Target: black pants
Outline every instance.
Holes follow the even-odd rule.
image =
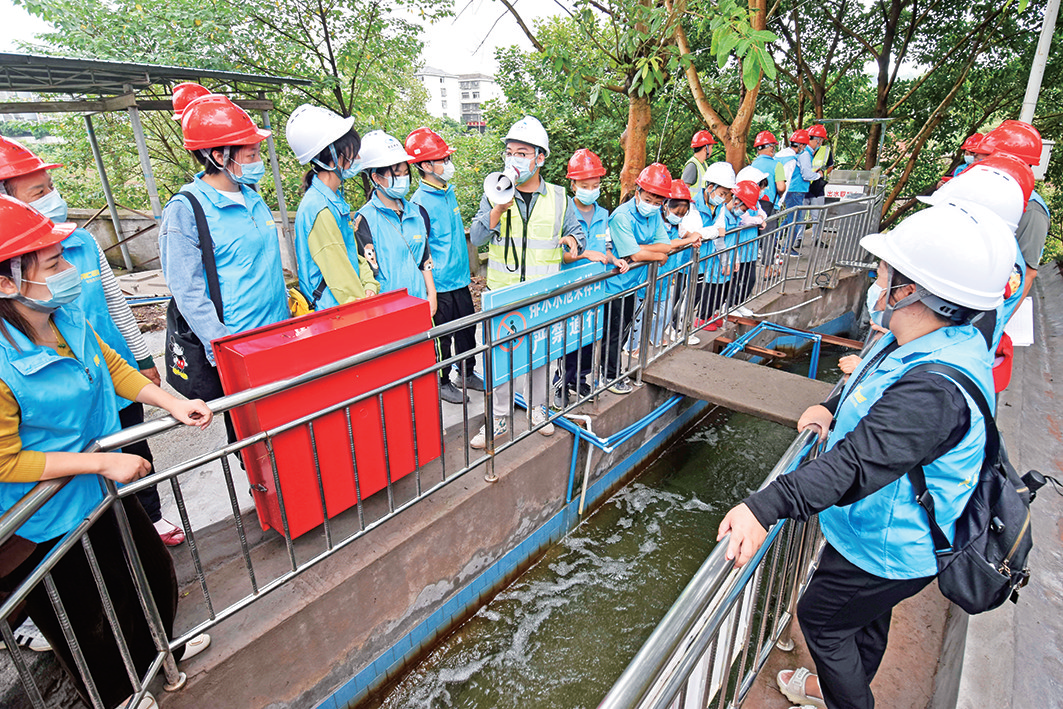
[[[879,667],[886,648],[892,610],[899,602],[916,594],[932,581],[933,577],[899,580],[890,580],[873,575],[852,564],[828,544],[824,549],[819,566],[797,608],[798,619],[808,647],[814,661],[826,704],[831,709],[871,709],[875,706],[870,684]]]
[[[80,647],[105,706],[115,707],[133,693],[112,629],[106,618],[97,586],[92,577],[83,547],[78,542],[53,569],[52,576]],[[156,650],[124,558],[115,513],[112,507],[89,531],[89,537],[137,671],[142,676],[154,658]],[[126,497],[122,502],[128,516],[136,549],[145,570],[152,596],[158,608],[168,637],[172,637],[178,597],[178,589],[172,559],[138,500]],[[91,705],[86,690],[42,582],[28,595],[26,607],[31,618],[52,646],[60,663],[69,675],[86,705]],[[26,560],[0,581],[0,594],[13,591],[61,539],[39,543]],[[180,660],[182,649],[174,654]]]
[[[730,305],[737,305],[744,301],[754,289],[756,278],[756,262],[749,262],[739,263],[735,274],[731,281],[731,291],[728,297],[728,301]]]
[[[161,503],[157,487],[153,485],[136,493],[136,497],[141,503],[150,520],[154,523],[162,519]],[[124,429],[144,422],[144,405],[138,402],[134,402],[119,411],[120,424]],[[123,447],[122,452],[140,456],[153,465],[153,457],[146,439]]]
[[[467,286],[456,290],[437,293],[437,310],[433,323],[437,326],[474,314],[474,306],[470,290]],[[439,360],[443,361],[455,355],[475,349],[475,327],[471,326],[457,331],[451,335],[438,338]],[[463,375],[472,374],[475,364],[475,355],[458,362],[459,373]],[[444,383],[450,381],[448,366],[445,371],[441,370],[440,374]]]
[[[605,314],[608,339],[603,356],[605,365],[606,379],[611,381],[617,378],[621,370],[621,347],[629,332],[634,318],[636,306],[636,294],[630,294],[625,297],[610,301],[606,306]]]
[[[712,283],[704,280],[704,276],[700,275],[696,285],[695,298],[695,312],[698,319],[706,320],[710,319],[714,312],[722,307],[727,292],[730,287],[730,280],[720,283]]]
[[[565,365],[565,385],[567,389],[577,390],[577,384],[584,380],[585,376],[593,372],[593,354],[594,344],[593,342],[566,354],[564,358]]]

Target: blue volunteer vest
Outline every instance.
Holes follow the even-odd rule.
[[[778,163],[775,158],[765,155],[758,155],[754,160],[751,165],[767,175],[768,175],[768,185],[764,192],[764,196],[766,196],[773,205],[777,202],[778,196],[775,175],[775,170]]]
[[[738,249],[738,261],[741,263],[747,263],[756,261],[759,256],[759,229],[753,225],[742,229],[738,232],[737,239],[737,243],[741,244]],[[756,216],[759,210],[751,209],[746,212],[752,216]],[[740,222],[740,217],[735,217],[735,222]]]
[[[454,291],[468,286],[471,281],[469,257],[464,225],[453,187],[449,185],[443,190],[426,183],[422,180],[420,186],[409,201],[428,210],[431,226],[429,244],[433,265],[432,274],[436,290],[440,292]]]
[[[377,193],[374,189],[372,197],[358,212],[365,220],[372,236],[376,263],[378,268],[377,277],[383,293],[405,288],[410,295],[427,300],[427,285],[419,267],[424,257],[427,244],[425,225],[419,207],[404,200],[399,200],[402,207],[401,217],[393,210],[383,205]]]
[[[341,232],[348,257],[357,273],[359,269],[358,248],[354,233],[350,206],[342,196],[328,187],[315,174],[311,184],[300,203],[295,220],[295,242],[298,265],[299,289],[309,301],[324,281],[320,268],[311,255],[309,247],[309,236],[320,213],[326,209],[331,212]],[[329,288],[325,287],[316,303],[311,302],[311,306],[318,310],[336,306],[338,302]]]
[[[72,264],[81,274],[82,290],[76,302],[91,326],[105,343],[113,349],[133,368],[137,368],[137,362],[125,339],[120,333],[110,314],[102,284],[98,248],[92,235],[85,229],[79,228],[63,241],[63,258]],[[119,399],[118,408],[122,409],[132,403],[124,399]]]
[[[632,198],[618,207],[611,215],[609,221],[611,231],[616,231],[612,225],[621,220],[629,222],[631,226],[636,243],[640,246],[655,243],[654,239],[663,221],[660,210],[649,217],[641,216],[636,207],[636,199]],[[642,266],[632,262],[632,267],[627,273],[614,275],[606,281],[607,292],[614,294],[647,282],[649,266]],[[645,288],[637,291],[638,297],[645,297]]]
[[[709,256],[703,263],[702,273],[704,273],[706,282],[718,284],[729,282],[734,274],[735,258],[736,252],[729,251],[716,256]],[[720,251],[735,246],[738,242],[738,233],[736,229],[740,220],[722,206],[717,209],[723,211],[724,225],[726,229],[723,246]],[[715,238],[704,241],[702,245],[703,253],[707,246],[709,255],[717,251]],[[724,274],[724,269],[725,265],[732,267],[732,272]],[[711,229],[716,233],[716,227]]]
[[[576,216],[585,233],[587,240],[585,250],[596,251],[606,254],[607,250],[608,224],[610,215],[608,211],[596,203],[593,206],[593,213],[590,221],[586,220],[583,213],[576,205],[574,198],[570,198],[570,203],[569,207]],[[561,269],[583,266],[580,261],[574,261],[566,264],[562,259]]]
[[[184,187],[197,197],[203,208],[213,243],[223,307],[224,324],[233,334],[278,322],[290,317],[277,232],[272,213],[257,192],[246,186],[240,187],[247,206],[234,202],[202,180],[202,172]],[[178,193],[170,201],[185,199]],[[209,298],[205,282],[203,297]]]
[[[714,206],[706,202],[704,190],[699,190],[694,197],[693,206],[700,214],[703,226],[703,235],[710,229],[717,219],[722,205]],[[714,251],[714,246],[711,239],[706,238],[702,241],[699,251],[699,264],[698,269],[700,274],[706,274],[711,266],[709,257]]]
[[[938,571],[926,513],[917,503],[909,478],[905,475],[889,485],[846,507],[835,506],[821,512],[819,518],[824,536],[845,558],[868,573],[887,579],[909,579],[936,575]],[[891,333],[884,335],[850,378],[850,382],[859,382],[853,391],[847,386],[835,418],[834,428],[827,442],[828,450],[853,430],[887,388],[917,364],[940,362],[960,369],[976,383],[992,407],[995,403],[991,364],[982,335],[971,325],[941,328],[894,350],[862,378],[863,369],[881,349],[896,339]],[[952,537],[956,520],[962,512],[978,479],[984,455],[985,433],[979,408],[960,387],[969,408],[971,424],[968,432],[954,448],[924,468],[927,485],[935,500],[937,522],[947,536]]]
[[[807,193],[810,188],[810,184],[802,175],[799,156],[807,153],[811,164],[811,160],[813,153],[808,146],[804,150],[792,159],[798,160],[798,164],[795,165],[788,186],[788,193]]]
[[[23,450],[47,452],[80,452],[93,441],[120,430],[116,393],[101,349],[81,310],[73,304],[58,308],[53,316],[56,325],[77,359],[61,356],[50,348],[36,345],[12,325],[4,323],[16,346],[0,335],[0,378],[12,392],[19,407],[19,434]],[[18,530],[18,535],[37,543],[56,538],[72,530],[104,497],[102,482],[97,475],[85,474],[72,477],[71,481]],[[8,510],[35,486],[34,482],[0,482],[0,514]]]

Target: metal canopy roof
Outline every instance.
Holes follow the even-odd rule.
[[[263,87],[290,84],[306,85],[312,83],[305,79],[183,67],[27,54],[0,53],[0,90],[46,94],[57,93],[84,96],[118,95],[153,85],[208,79],[228,85],[235,89],[238,85]]]

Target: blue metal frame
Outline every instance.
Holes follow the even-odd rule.
[[[759,323],[752,329],[731,343],[721,352],[721,356],[732,357],[741,351],[759,334],[766,331],[774,332],[812,341],[812,350],[808,378],[816,379],[822,336],[818,333],[802,331],[765,321]]]

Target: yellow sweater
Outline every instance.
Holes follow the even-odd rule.
[[[0,482],[33,482],[39,480],[44,471],[45,463],[45,452],[23,450],[19,429],[21,418],[17,401],[7,384],[0,380]],[[119,396],[134,401],[143,388],[150,383],[148,379],[130,365],[96,335],[111,376],[114,387]],[[53,322],[52,329],[58,341],[56,350],[59,355],[74,358],[73,353]]]

